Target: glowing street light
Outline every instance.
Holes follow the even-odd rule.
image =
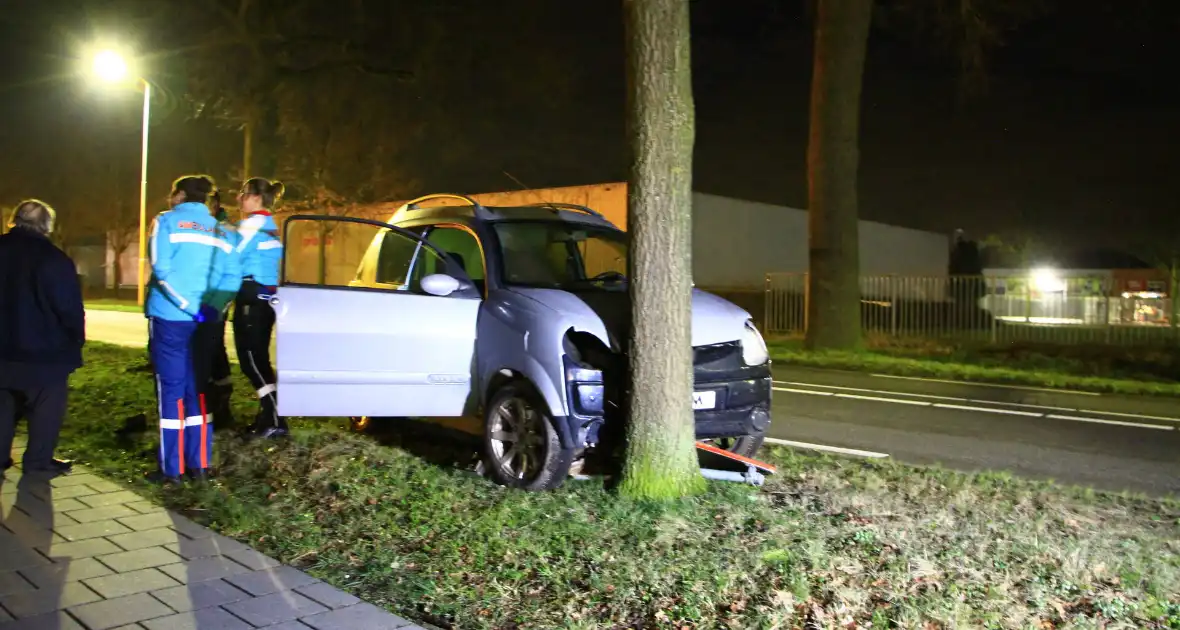
[[[139,306],[144,306],[145,296],[146,241],[147,237],[146,223],[148,148],[151,88],[146,79],[138,78],[136,82],[143,92],[141,164],[140,201],[138,247],[137,297]],[[114,50],[105,49],[96,53],[91,60],[90,69],[93,76],[102,81],[114,84],[124,83],[130,73],[127,62],[123,56]]]
[[[111,82],[119,82],[125,79],[128,73],[128,68],[126,62],[120,54],[111,50],[104,50],[97,53],[93,59],[92,68],[94,75],[104,81]]]

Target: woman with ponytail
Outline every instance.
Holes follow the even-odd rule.
[[[261,408],[254,421],[253,432],[257,437],[270,438],[282,437],[288,434],[287,422],[278,415],[276,379],[269,351],[276,316],[268,299],[277,289],[283,249],[271,211],[284,192],[283,183],[262,178],[251,178],[244,183],[238,198],[243,217],[238,226],[237,250],[241,267],[242,282],[235,301],[233,327],[237,354],[241,368],[256,390]]]

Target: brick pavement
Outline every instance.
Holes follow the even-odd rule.
[[[133,492],[82,469],[51,479],[10,469],[0,484],[0,630],[245,630],[264,627],[273,630],[423,630],[413,624],[339,590],[292,567],[285,566],[243,544],[217,534],[184,517],[154,505]],[[13,456],[19,463],[21,450],[17,447]]]

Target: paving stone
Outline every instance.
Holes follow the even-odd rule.
[[[59,476],[49,480],[50,485],[56,488],[61,488],[79,485],[84,485],[92,483],[100,483],[106,481],[92,474],[74,472],[74,473]]]
[[[263,554],[252,549],[247,548],[242,550],[228,552],[224,554],[253,570],[261,570],[283,566],[281,563]]]
[[[177,612],[183,612],[227,604],[250,598],[249,594],[220,579],[214,579],[155,591],[151,593],[154,597],[164,603]]]
[[[202,526],[187,518],[179,515],[172,514],[171,517],[172,522],[168,525],[174,529],[192,539],[199,539],[211,537],[215,534],[206,527]]]
[[[234,552],[250,551],[249,547],[232,539],[216,534],[207,538],[193,540],[186,537],[173,530],[169,529],[175,540],[163,546],[187,560],[224,555]]]
[[[284,591],[227,605],[224,608],[244,620],[257,627],[262,627],[293,620],[327,611],[327,608],[308,598],[292,591]]]
[[[101,478],[99,481],[93,482],[87,482],[87,486],[103,493],[110,493],[124,491],[128,489],[121,485]],[[142,497],[137,497],[137,500],[142,500]]]
[[[123,626],[119,626],[119,627],[112,630],[145,630],[144,626],[137,623],[131,624]]]
[[[358,604],[361,600],[326,583],[321,582],[293,589],[298,592],[332,609],[342,608]]]
[[[94,508],[142,501],[142,497],[136,493],[126,490],[117,490],[119,491],[108,492],[81,497],[77,501],[83,503],[88,507]]]
[[[71,542],[60,543],[36,548],[52,559],[77,559],[91,557],[120,552],[122,549],[109,541],[101,538],[97,538]]]
[[[0,626],[4,626],[8,624],[6,622],[12,621],[12,616],[7,613],[3,608],[0,608]]]
[[[186,584],[227,577],[249,572],[249,569],[225,557],[202,558],[165,566],[159,568],[175,579]]]
[[[108,540],[129,551],[155,546],[165,546],[176,543],[184,537],[169,527],[159,528],[107,537]]]
[[[81,583],[76,582],[64,584],[59,587],[42,590],[36,590],[0,597],[0,604],[11,614],[18,619],[40,615],[78,605],[96,601],[102,599],[99,595]]]
[[[72,525],[55,526],[54,531],[64,539],[68,541],[76,541],[128,533],[132,532],[131,529],[112,519],[112,520],[95,521],[87,523]]]
[[[119,519],[127,526],[135,530],[135,527],[123,521],[121,517],[131,517],[138,516],[139,513],[123,505],[112,505],[69,512],[66,514],[80,523],[91,522],[112,519]]]
[[[117,572],[127,572],[147,568],[173,564],[178,560],[178,556],[164,548],[159,546],[99,556],[99,560]]]
[[[178,581],[154,568],[83,580],[85,584],[105,598],[111,599],[137,593],[153,591],[176,586]]]
[[[142,514],[146,514],[167,513],[166,509],[151,502],[144,500],[137,501],[124,504]]]
[[[0,573],[10,572],[42,566],[50,565],[52,563],[42,555],[30,548],[21,546],[14,546],[0,549],[0,554],[3,558],[3,562],[0,566]]]
[[[7,623],[0,623],[0,630],[88,630],[66,612],[57,611],[43,615],[11,621]],[[0,622],[4,618],[0,616]]]
[[[8,572],[0,573],[0,596],[17,593],[35,589],[34,585],[18,573],[14,571]]]
[[[167,606],[145,593],[142,593],[88,604],[70,609],[70,612],[91,630],[107,630],[138,622],[174,614]]]
[[[250,630],[254,627],[221,608],[206,608],[152,620],[145,621],[143,625],[149,630]]]
[[[255,596],[260,596],[310,585],[320,581],[290,566],[282,566],[277,568],[251,572],[227,578],[227,581]]]
[[[362,628],[366,630],[390,630],[408,628],[414,628],[414,624],[368,603],[361,603],[356,605],[316,615],[300,618],[301,622],[317,630],[352,630]]]
[[[118,506],[131,513],[118,518],[120,522],[134,530],[141,531],[163,527],[169,527],[173,525],[173,517],[167,513],[141,514],[125,506]]]
[[[75,559],[21,570],[22,575],[40,589],[60,588],[60,585],[70,582],[77,582],[85,579],[109,575],[114,572],[108,567],[92,558]]]
[[[88,495],[96,494],[97,491],[85,485],[69,486],[56,488],[47,484],[39,484],[32,489],[31,493],[41,499],[45,500],[50,498],[57,499],[75,498]]]
[[[78,523],[74,520],[63,516],[56,522],[48,525],[40,523],[21,511],[14,511],[6,513],[2,521],[3,526],[25,545],[44,545],[65,540],[52,532],[50,527],[64,526]]]
[[[296,620],[270,626],[267,626],[265,630],[312,630],[310,627]]]

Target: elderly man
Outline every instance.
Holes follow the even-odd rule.
[[[19,204],[13,214],[10,233],[0,236],[0,459],[5,470],[12,466],[11,449],[19,409],[28,422],[29,439],[23,458],[23,471],[65,472],[71,468],[71,462],[53,458],[67,405],[68,376],[82,365],[81,351],[85,340],[85,318],[81,291],[74,262],[48,239],[54,225],[55,211],[39,200],[26,200]]]

